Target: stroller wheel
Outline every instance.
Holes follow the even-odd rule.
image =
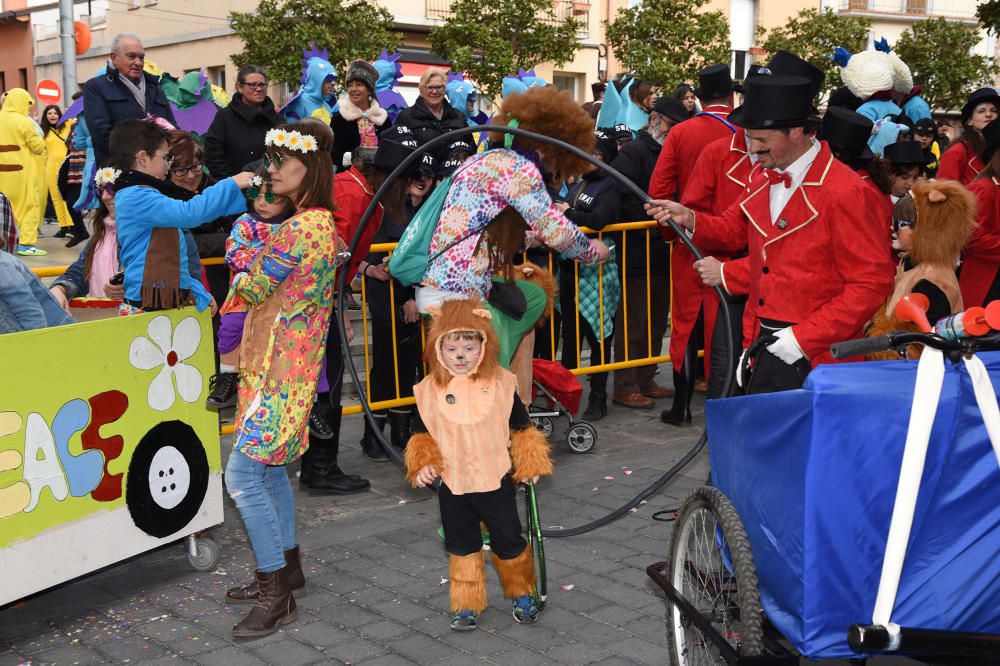
[[[554,430],[554,423],[551,417],[545,416],[531,416],[531,420],[534,426],[541,431],[546,440],[550,438]]]
[[[587,422],[577,422],[568,429],[566,436],[567,443],[572,452],[577,453],[587,453],[591,451],[596,443],[597,439],[597,432],[594,426]]]

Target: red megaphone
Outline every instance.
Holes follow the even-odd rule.
[[[930,305],[929,300],[925,295],[918,293],[911,293],[902,297],[895,307],[895,315],[898,319],[915,324],[923,332],[930,332],[932,328],[927,318],[926,313]]]

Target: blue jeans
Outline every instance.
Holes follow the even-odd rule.
[[[229,493],[240,512],[257,560],[257,570],[264,573],[275,571],[285,566],[284,551],[296,547],[295,518],[295,503],[285,465],[270,466],[250,458],[242,452],[234,449],[229,458],[225,472],[225,482]]]

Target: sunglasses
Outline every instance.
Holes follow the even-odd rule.
[[[276,170],[280,170],[282,165],[283,159],[279,153],[265,153],[262,160],[265,169],[269,168],[273,165]]]
[[[249,202],[253,202],[262,197],[267,204],[274,204],[277,200],[277,195],[273,193],[270,189],[262,193],[260,188],[256,186],[251,186],[245,191],[245,195]]]

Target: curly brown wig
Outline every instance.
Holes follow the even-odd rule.
[[[511,95],[504,100],[501,108],[495,116],[492,124],[503,125],[509,124],[512,119],[517,119],[520,128],[566,142],[589,154],[593,152],[595,143],[593,119],[566,93],[552,86],[533,87],[523,94]],[[581,175],[594,169],[590,163],[549,145],[521,137],[515,137],[514,143],[526,149],[533,150],[548,158],[564,180]],[[489,140],[502,145],[505,135],[492,131]]]

